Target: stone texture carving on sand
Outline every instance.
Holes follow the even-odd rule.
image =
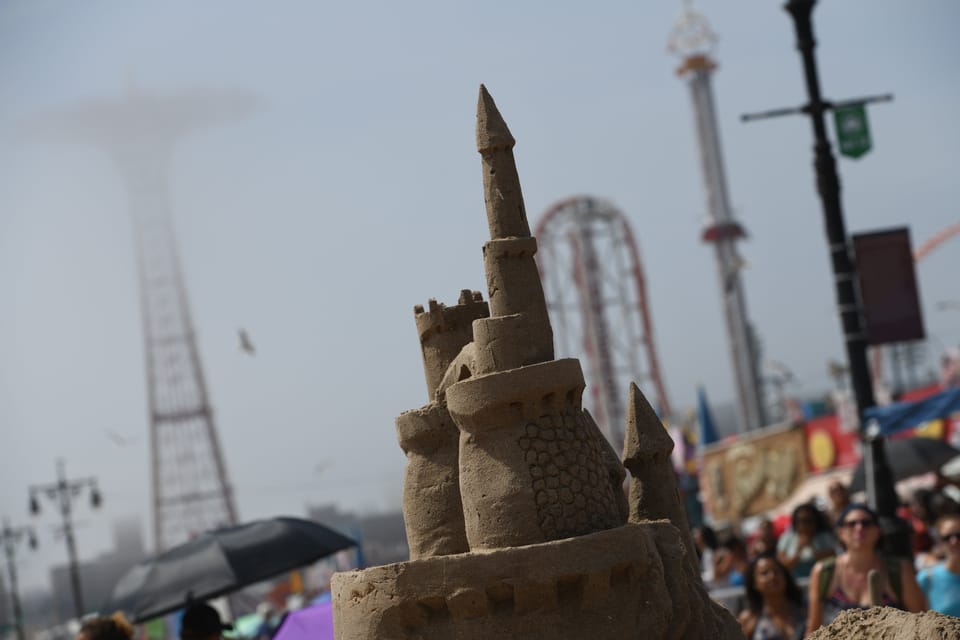
[[[585,380],[577,359],[554,359],[552,332],[535,259],[537,241],[531,237],[512,150],[515,141],[488,92],[481,85],[477,117],[477,146],[482,158],[484,192],[490,239],[482,248],[490,308],[478,292],[462,291],[457,305],[449,308],[431,299],[428,310],[414,308],[430,403],[396,418],[397,436],[408,459],[402,505],[412,558],[408,562],[335,575],[332,584],[337,640],[532,638],[742,638],[738,624],[726,610],[710,601],[703,587],[669,461],[673,444],[638,388],[633,384],[623,459],[632,474],[629,505],[623,490],[625,468],[581,403]]]

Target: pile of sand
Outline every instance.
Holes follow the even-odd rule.
[[[910,613],[888,607],[875,607],[865,610],[848,610],[843,612],[828,626],[822,627],[810,636],[809,640],[941,640],[960,640],[960,618],[953,617],[930,611],[919,613]]]

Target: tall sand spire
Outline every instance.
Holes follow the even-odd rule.
[[[515,145],[515,140],[485,86],[481,84],[478,101],[476,138],[478,150],[483,158],[483,183],[487,216],[491,239],[514,237],[531,237],[527,219],[518,175],[512,150]]]
[[[480,85],[477,116],[477,146],[482,158],[484,198],[491,240],[485,244],[483,250],[491,317],[517,316],[510,321],[512,334],[525,333],[530,355],[522,364],[550,361],[554,357],[552,329],[549,320],[541,281],[534,257],[537,250],[536,238],[531,237],[513,152],[515,141],[488,91]]]
[[[492,98],[485,86],[481,83],[478,99],[477,149],[482,152],[497,149],[512,149],[515,144],[515,140]]]

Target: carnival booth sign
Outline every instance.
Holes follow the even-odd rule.
[[[805,435],[802,427],[787,426],[782,428],[765,429],[762,433],[743,436],[733,442],[724,442],[705,449],[702,462],[701,485],[709,512],[715,520],[736,520],[768,511],[786,500],[807,476],[807,465],[805,451]]]

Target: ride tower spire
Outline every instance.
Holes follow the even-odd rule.
[[[711,81],[711,76],[716,67],[712,52],[717,39],[705,18],[686,2],[685,10],[675,24],[670,36],[668,49],[682,58],[676,74],[687,81],[691,92],[704,186],[706,194],[708,219],[701,236],[701,240],[714,246],[729,348],[733,367],[740,431],[749,431],[762,427],[765,421],[758,362],[758,355],[747,310],[745,293],[740,275],[744,262],[737,250],[737,242],[746,236],[745,230],[735,218],[730,204]]]

